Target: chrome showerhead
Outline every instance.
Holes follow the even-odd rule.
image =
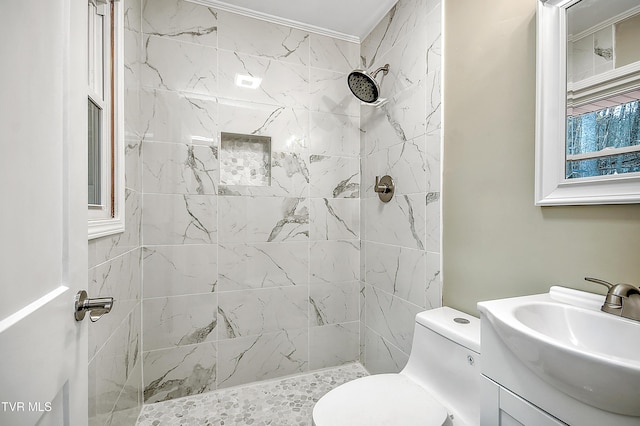
[[[348,84],[351,91],[357,98],[366,103],[373,103],[378,99],[380,91],[379,85],[375,79],[378,73],[382,71],[385,76],[388,72],[389,68],[389,64],[387,64],[379,68],[371,75],[366,70],[357,69],[351,72],[348,76]]]

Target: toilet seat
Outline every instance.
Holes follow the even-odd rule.
[[[318,426],[387,426],[391,425],[414,426],[441,426],[446,422],[448,415],[445,407],[435,400],[430,393],[403,374],[381,374],[361,378],[344,384],[330,391],[319,400],[313,410],[313,425]]]

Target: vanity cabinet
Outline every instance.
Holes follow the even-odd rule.
[[[562,426],[566,424],[501,386],[485,376],[482,376],[481,383],[482,400],[481,421],[481,426],[519,426],[523,425],[548,426]]]

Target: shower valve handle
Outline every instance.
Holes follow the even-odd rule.
[[[374,192],[378,193],[382,193],[385,194],[391,192],[393,189],[393,183],[387,183],[385,180],[381,185],[380,182],[379,176],[376,176],[375,181]]]
[[[378,195],[381,201],[386,203],[390,201],[394,195],[395,187],[393,179],[388,175],[386,175],[381,178],[377,176],[375,181],[374,190]]]

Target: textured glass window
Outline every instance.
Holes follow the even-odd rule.
[[[101,148],[102,144],[101,137],[102,133],[101,112],[100,108],[89,98],[88,105],[88,205],[101,205]]]
[[[640,172],[640,100],[588,113],[567,118],[566,178],[570,179],[617,174]]]

